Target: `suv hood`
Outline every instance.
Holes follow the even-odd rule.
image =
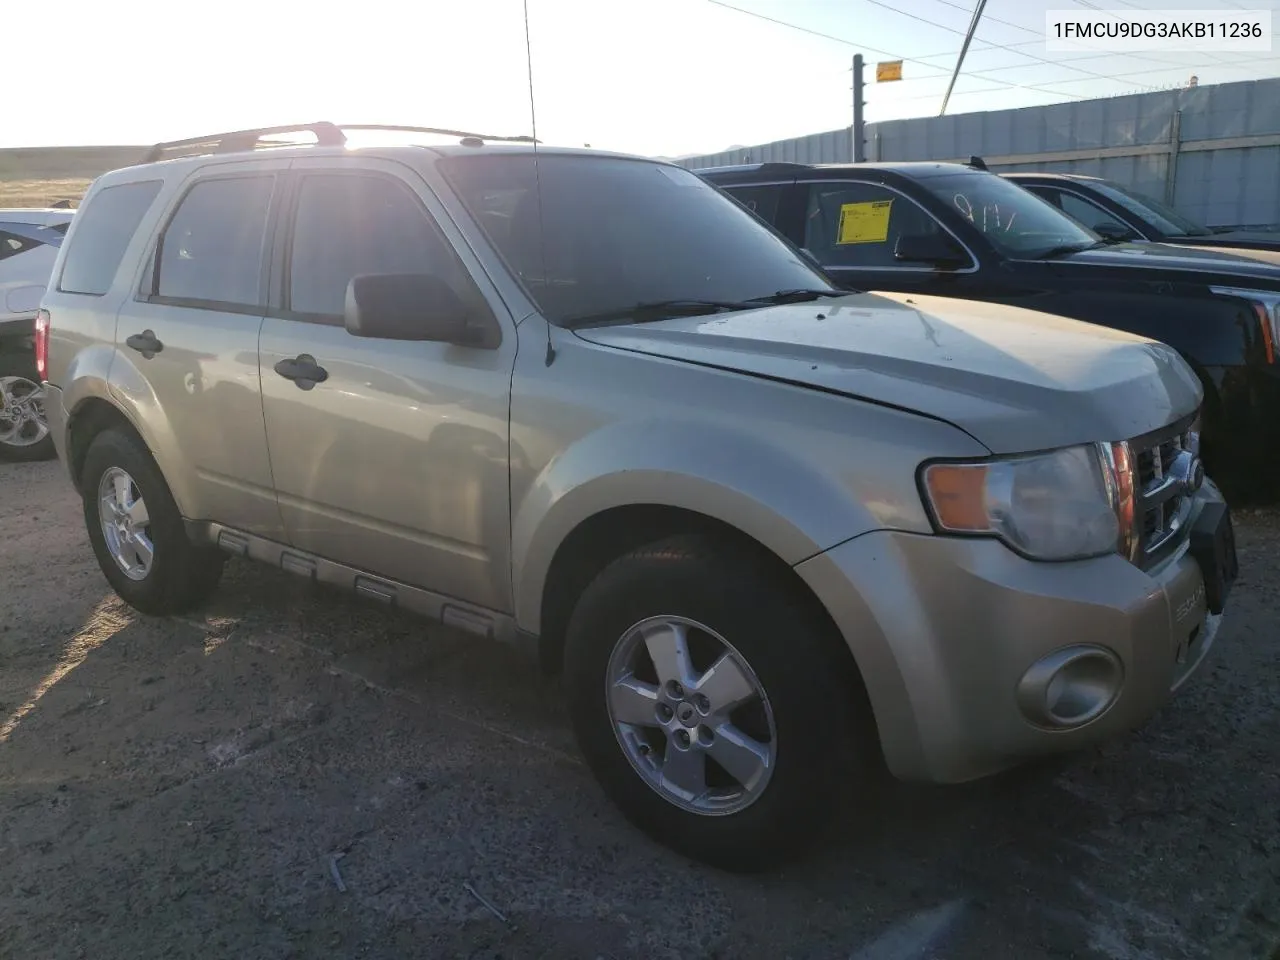
[[[1215,247],[1246,248],[1280,250],[1280,232],[1249,231],[1234,230],[1213,233],[1208,235],[1173,238],[1170,242],[1210,248]]]
[[[1171,347],[1129,334],[1028,310],[983,302],[908,294],[857,294],[835,299],[703,317],[673,319],[651,323],[578,329],[576,335],[592,343],[795,383],[918,412],[957,425],[997,454],[1025,452],[1085,442],[1127,439],[1164,426],[1197,408],[1203,391],[1195,374]]]
[[[1159,270],[1168,278],[1169,272],[1183,272],[1187,282],[1208,283],[1220,282],[1238,286],[1247,285],[1261,289],[1280,290],[1280,273],[1274,265],[1252,257],[1253,253],[1228,249],[1205,249],[1188,246],[1139,241],[1121,243],[1065,255],[1045,262],[1057,266],[1064,275],[1075,275],[1074,269],[1080,266],[1103,268],[1121,267],[1127,270]]]
[[[1200,250],[1215,254],[1226,253],[1236,257],[1250,259],[1274,265],[1280,265],[1280,246],[1265,248],[1249,248],[1233,246],[1205,246],[1197,245],[1190,245],[1189,249]]]

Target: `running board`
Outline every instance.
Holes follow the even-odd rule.
[[[305,553],[283,544],[213,522],[185,521],[187,533],[193,542],[213,545],[234,556],[258,561],[319,583],[340,588],[383,605],[422,615],[445,626],[487,639],[524,648],[537,641],[517,628],[513,617],[427,590],[377,576],[371,573]]]

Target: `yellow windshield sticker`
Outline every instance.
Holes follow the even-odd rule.
[[[887,240],[890,212],[893,200],[878,201],[843,204],[840,209],[839,227],[837,244],[882,243]]]

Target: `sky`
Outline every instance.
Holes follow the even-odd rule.
[[[10,0],[1,16],[5,37],[27,51],[15,75],[31,94],[15,98],[12,72],[0,116],[0,147],[147,143],[248,127],[326,119],[341,123],[396,123],[457,128],[504,135],[531,132],[530,93],[523,0],[225,0],[188,4],[166,0]],[[867,59],[867,121],[936,115],[975,0],[528,0],[537,132],[545,142],[666,156],[711,152],[848,126],[851,115],[851,57],[861,51]],[[1000,109],[1182,86],[1193,73],[1202,84],[1280,76],[1280,45],[1270,53],[1052,53],[1045,50],[1045,10],[1280,9],[1280,0],[989,0],[947,112]],[[901,82],[874,83],[874,62],[906,57]]]

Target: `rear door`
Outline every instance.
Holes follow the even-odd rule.
[[[275,499],[263,421],[257,350],[267,291],[268,238],[274,209],[280,197],[288,160],[274,159],[202,166],[182,187],[161,220],[157,236],[153,239],[135,296],[124,303],[117,322],[117,359],[112,369],[113,385],[149,423],[163,470],[183,476],[188,519],[217,521],[272,539],[282,539],[282,523]]]
[[[423,180],[406,166],[374,157],[344,157],[295,160],[286,232],[279,246],[277,308],[265,323],[261,340],[261,375],[273,473],[290,543],[300,550],[386,578],[498,610],[510,611],[508,430],[510,385],[516,346],[515,326],[475,261],[463,262],[455,248],[470,256],[457,230]],[[357,274],[432,273],[448,281],[461,298],[499,327],[502,341],[497,349],[353,337],[345,328],[342,315],[347,284]],[[322,382],[287,379],[276,366],[305,356],[325,372]]]

